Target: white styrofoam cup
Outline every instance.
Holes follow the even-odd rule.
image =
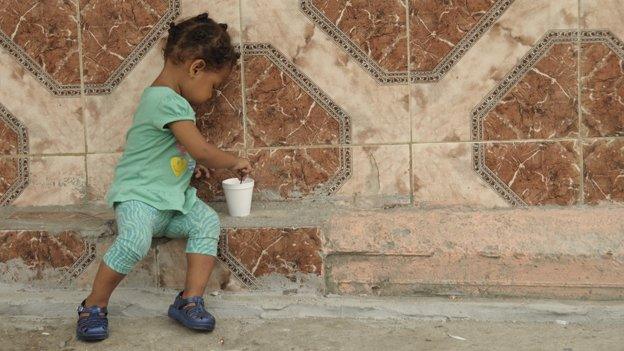
[[[250,215],[254,183],[254,179],[247,178],[241,183],[239,178],[231,178],[223,181],[222,184],[224,191],[229,214],[234,217],[242,217]]]

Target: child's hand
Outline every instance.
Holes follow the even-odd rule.
[[[247,159],[239,158],[238,157],[236,164],[231,168],[230,169],[238,174],[240,179],[242,180],[246,178],[248,174],[252,172],[252,167],[250,163]]]
[[[194,177],[195,179],[208,178],[210,177],[210,174],[209,169],[201,165],[197,165],[194,171]]]

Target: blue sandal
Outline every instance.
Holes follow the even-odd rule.
[[[78,339],[85,341],[98,341],[106,339],[108,336],[108,328],[107,309],[106,307],[102,308],[95,306],[85,307],[85,301],[83,301],[77,310],[79,317],[77,323],[76,334]],[[89,315],[81,316],[84,313],[89,313]]]
[[[207,331],[212,331],[215,326],[215,318],[210,313],[205,310],[203,297],[199,296],[195,296],[187,298],[182,298],[182,292],[180,292],[175,299],[173,303],[168,310],[168,316],[173,319],[179,322],[188,328],[196,330]]]

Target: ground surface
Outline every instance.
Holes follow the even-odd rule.
[[[114,296],[110,311],[111,337],[104,342],[86,344],[74,338],[75,307],[86,292],[73,290],[40,290],[4,285],[0,285],[0,350],[122,350],[126,351],[169,350],[376,350],[515,350],[538,350],[579,351],[624,350],[624,303],[539,300],[499,300],[448,298],[397,298],[328,296],[238,293],[206,297],[208,307],[217,317],[217,328],[209,334],[188,331],[167,318],[164,312],[176,292],[163,290],[118,290]]]
[[[2,350],[231,350],[447,350],[620,350],[624,347],[623,324],[573,325],[562,326],[557,324],[531,323],[456,321],[447,322],[421,321],[384,321],[347,319],[307,318],[271,320],[252,319],[246,320],[220,320],[217,329],[208,335],[188,331],[165,318],[151,317],[144,319],[122,317],[111,319],[111,337],[102,343],[86,344],[75,340],[73,332],[74,319],[47,319],[35,321],[28,321],[12,318],[4,319],[0,322]],[[461,341],[452,336],[467,339]]]

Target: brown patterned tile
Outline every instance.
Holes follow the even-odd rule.
[[[17,151],[18,137],[17,133],[1,120],[0,121],[0,154],[15,154]]]
[[[383,0],[379,1],[361,0],[350,1],[334,0],[311,0],[312,5],[319,11],[325,15],[329,21],[343,32],[348,34],[353,43],[364,52],[383,69],[390,72],[407,70],[407,44],[406,21],[406,3],[402,0]]]
[[[574,142],[531,143],[533,142],[524,143],[479,145],[483,153],[483,163],[487,168],[487,172],[501,182],[512,201],[516,201],[520,204],[533,205],[569,205],[577,203],[580,187],[580,178],[579,155]]]
[[[321,275],[322,260],[320,255],[321,249],[321,240],[318,228],[255,228],[253,229],[231,229],[226,231],[228,251],[240,264],[256,277],[272,274],[280,274],[293,279],[297,273],[308,273]]]
[[[245,71],[248,129],[250,145],[255,147],[330,144],[338,144],[340,140],[340,123],[333,117],[290,77],[266,56],[251,56],[245,55]]]
[[[581,46],[581,92],[583,119],[586,135],[591,137],[624,135],[624,59],[611,48],[603,43],[586,43]],[[623,46],[620,41],[620,55],[624,54]]]
[[[253,177],[256,182],[255,189],[261,199],[269,200],[295,199],[315,195],[327,195],[333,192],[332,187],[341,182],[341,149],[329,149],[263,150],[250,152],[248,156],[254,165]]]
[[[85,84],[104,84],[113,73],[148,34],[165,14],[169,3],[165,0],[125,1],[121,0],[84,0],[80,2],[83,45],[83,57]]]
[[[24,155],[28,153],[29,147],[28,133],[23,123],[19,120],[0,103],[0,154],[8,155],[7,154],[13,155],[18,154]]]
[[[410,42],[412,70],[419,71],[431,71],[439,64],[444,57],[448,55],[464,36],[474,28],[485,14],[495,5],[496,0],[441,1],[437,0],[410,0]]]
[[[86,245],[78,233],[67,231],[57,234],[41,231],[0,231],[0,263],[7,263],[13,260],[19,260],[23,263],[31,270],[36,271],[39,275],[44,269],[51,268],[69,268],[82,256],[86,249]]]
[[[240,62],[232,71],[226,83],[217,91],[217,95],[210,101],[195,108],[197,125],[203,135],[211,142],[221,148],[232,149],[240,148],[244,147],[243,133],[243,123],[242,119],[243,113],[242,102]]]
[[[78,48],[78,26],[76,22],[77,2],[69,0],[48,0],[44,1],[30,0],[10,0],[0,2],[0,42],[13,53],[18,56],[17,50],[22,50],[29,58],[28,62],[39,67],[28,67],[33,71],[42,70],[50,77],[59,83],[76,85],[80,83]],[[12,47],[11,41],[18,48]]]
[[[584,163],[584,196],[586,203],[593,204],[598,204],[602,202],[624,202],[624,140],[595,140],[587,143],[584,147],[583,151]]]
[[[578,131],[577,52],[577,43],[554,44],[498,103],[483,119],[483,140],[549,139],[575,136]]]
[[[18,179],[18,159],[14,158],[0,158],[0,198],[4,200],[5,196],[9,190]],[[4,205],[6,201],[2,201],[0,204]]]

